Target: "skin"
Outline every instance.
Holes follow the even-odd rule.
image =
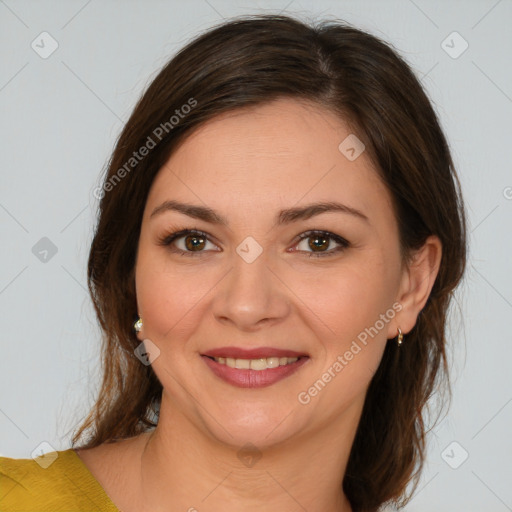
[[[224,114],[201,126],[188,137],[156,176],[145,206],[136,264],[137,308],[145,324],[138,339],[150,339],[161,351],[152,365],[164,388],[158,425],[154,432],[78,453],[122,512],[146,510],[249,511],[273,510],[352,511],[341,485],[369,383],[380,362],[387,342],[395,343],[398,326],[404,334],[404,343],[429,295],[439,268],[441,245],[432,235],[408,267],[401,262],[396,221],[387,189],[378,176],[365,152],[351,162],[337,148],[352,131],[346,123],[318,105],[284,98],[262,106]],[[269,346],[308,353],[309,361],[294,374],[270,386],[258,389],[241,389],[216,378],[200,356],[206,350],[231,345],[249,348]],[[325,387],[305,405],[298,401],[298,393],[308,390],[351,345],[356,338],[396,304],[402,307],[379,331]],[[274,217],[279,210],[319,201],[338,201],[364,212],[369,222],[347,213],[331,212],[273,228]],[[205,231],[210,237],[199,255],[184,257],[157,243],[165,234],[187,228]],[[170,199],[210,207],[228,220],[229,226],[214,225],[171,210],[151,217],[153,209]],[[309,259],[311,238],[296,240],[297,235],[316,228],[348,239],[350,246],[330,256]],[[235,250],[250,235],[262,247],[262,254],[249,264]],[[249,468],[237,455],[245,443],[252,443],[261,457]],[[184,237],[173,244],[185,251]],[[330,239],[329,251],[339,244]]]

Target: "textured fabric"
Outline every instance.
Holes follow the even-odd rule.
[[[57,451],[45,454],[37,459],[16,459],[4,457],[0,457],[0,512],[58,512],[119,512],[97,480],[93,476],[72,448],[64,451]]]

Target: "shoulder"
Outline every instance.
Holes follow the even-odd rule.
[[[77,449],[76,454],[109,496],[112,501],[122,510],[133,510],[133,504],[142,501],[139,494],[140,474],[140,461],[142,452],[151,434],[147,432],[136,436],[98,445],[92,448]]]
[[[0,457],[0,508],[1,512],[30,511],[49,511],[62,510],[77,511],[94,510],[108,512],[117,512],[116,508],[105,493],[100,485],[84,465],[73,449],[61,451],[54,451],[33,459],[17,459],[5,457]]]

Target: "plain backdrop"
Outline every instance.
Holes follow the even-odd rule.
[[[511,228],[512,210],[511,136],[512,106],[512,0],[450,1],[405,0],[371,1],[244,1],[220,0],[162,1],[0,1],[0,109],[1,170],[0,217],[2,247],[0,271],[1,349],[0,388],[0,453],[9,457],[29,457],[42,442],[45,449],[69,449],[71,433],[91,406],[99,383],[99,331],[86,288],[86,263],[98,201],[92,194],[118,134],[144,88],[168,59],[192,37],[221,20],[235,15],[268,12],[293,14],[304,19],[339,18],[389,41],[414,69],[435,106],[448,139],[462,183],[468,212],[470,253],[468,271],[451,317],[449,351],[454,393],[451,410],[429,435],[428,459],[417,494],[406,508],[407,512],[479,511],[498,512],[512,510],[511,464],[512,384],[510,365],[512,358],[511,320],[512,316]]]

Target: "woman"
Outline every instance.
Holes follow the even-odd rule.
[[[384,503],[406,504],[408,483],[417,483],[425,454],[424,409],[431,394],[448,383],[444,333],[448,306],[465,268],[466,244],[464,207],[448,146],[430,102],[407,64],[383,41],[343,23],[328,22],[312,27],[290,17],[269,15],[234,19],[210,30],[183,48],[149,85],[120,136],[100,190],[100,212],[88,264],[89,287],[104,335],[104,380],[94,409],[73,438],[73,449],[50,454],[56,459],[44,470],[37,461],[2,459],[1,468],[10,490],[1,502],[5,510],[72,510],[173,511],[268,510],[377,511]]]

